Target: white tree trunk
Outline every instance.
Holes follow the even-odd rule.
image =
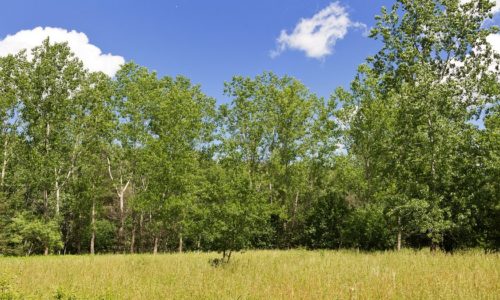
[[[124,241],[124,229],[125,221],[124,202],[124,190],[123,190],[118,194],[119,198],[119,202],[120,216],[120,222],[119,235],[120,243],[123,243]],[[122,250],[125,251],[125,249]]]
[[[154,241],[154,243],[153,254],[156,255],[158,251],[158,244],[159,240],[158,236],[155,236]]]
[[[95,204],[93,201],[92,205],[91,218],[91,225],[92,231],[90,245],[90,252],[92,255],[95,254],[95,228]]]
[[[9,138],[5,137],[4,145],[3,158],[2,170],[1,171],[0,186],[3,187],[4,185],[4,181],[6,173],[7,164],[8,160],[8,153],[7,149],[8,145],[8,139]]]
[[[401,250],[402,236],[401,223],[401,219],[402,218],[398,217],[398,226],[397,243],[397,251],[399,251]]]
[[[60,188],[58,180],[57,179],[55,183],[56,201],[56,215],[58,216],[60,212]]]
[[[124,199],[125,193],[130,184],[130,178],[123,186],[123,176],[120,176],[119,183],[115,183],[114,178],[112,173],[111,162],[108,156],[107,158],[108,168],[108,173],[110,178],[113,183],[119,200],[120,222],[120,227],[118,232],[120,243],[124,246],[124,236],[125,214],[125,206]],[[122,250],[125,252],[125,248],[123,246]]]
[[[143,237],[143,230],[144,214],[142,211],[140,215],[139,228],[139,252],[142,252],[144,248]]]
[[[48,191],[46,190],[43,191],[44,204],[45,214],[48,215]]]
[[[131,235],[131,242],[130,249],[130,253],[133,254],[135,250],[135,235],[136,227],[134,223]]]
[[[179,238],[179,246],[178,250],[180,254],[181,253],[183,252],[183,237],[182,233],[180,233]]]

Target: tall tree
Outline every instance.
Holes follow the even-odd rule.
[[[81,96],[81,85],[86,75],[83,65],[71,52],[67,44],[51,44],[47,38],[41,46],[34,48],[32,52],[32,58],[26,75],[28,79],[22,90],[21,97],[23,104],[19,116],[23,122],[23,130],[24,140],[30,152],[29,156],[30,160],[28,166],[30,177],[26,178],[31,186],[31,194],[28,196],[36,211],[41,211],[46,221],[56,216],[60,218],[62,194],[67,187],[75,168],[76,159],[80,152],[81,140],[81,135],[79,119],[83,112],[84,100]],[[46,248],[46,255],[50,249]]]
[[[493,52],[486,38],[497,31],[496,27],[487,27],[483,25],[493,5],[488,1],[475,1],[462,5],[456,0],[424,0],[420,1],[397,1],[390,11],[383,9],[371,34],[373,38],[380,39],[384,46],[374,57],[368,59],[368,64],[360,68],[360,74],[353,84],[353,93],[346,105],[352,119],[350,130],[355,154],[364,159],[368,183],[374,175],[378,182],[377,186],[386,186],[384,190],[368,189],[368,194],[386,203],[389,214],[397,220],[400,235],[403,228],[414,233],[425,233],[430,240],[431,249],[435,249],[456,228],[458,219],[467,218],[467,195],[456,195],[458,177],[467,175],[455,173],[457,165],[465,163],[462,159],[466,144],[473,144],[471,132],[476,131],[469,121],[481,114],[487,104],[498,101],[490,86],[497,84],[498,73],[492,66],[498,65],[498,55]],[[382,168],[373,165],[374,159]],[[382,185],[378,177],[387,182]],[[371,137],[375,139],[375,144],[370,141]]]
[[[287,76],[281,78],[271,73],[265,73],[254,78],[234,77],[232,81],[226,84],[225,93],[233,98],[231,105],[221,107],[221,127],[224,147],[221,155],[244,163],[251,187],[257,193],[265,193],[268,200],[275,208],[274,222],[277,232],[283,232],[276,235],[278,246],[290,246],[293,227],[297,227],[300,207],[307,190],[311,185],[307,170],[310,159],[319,155],[319,146],[328,144],[324,134],[326,128],[332,128],[334,123],[329,119],[328,108],[324,102],[313,94],[299,81]],[[324,123],[319,126],[319,120]]]

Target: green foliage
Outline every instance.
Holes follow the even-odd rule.
[[[60,233],[57,222],[53,221],[46,221],[19,214],[12,218],[10,224],[6,227],[7,245],[6,254],[26,254],[26,255],[43,253],[44,249],[47,248],[53,252],[60,250],[63,246]]]
[[[382,43],[381,49],[361,65],[349,89],[337,88],[328,101],[318,97],[297,79],[268,72],[252,77],[234,76],[223,88],[230,101],[217,107],[215,100],[205,95],[200,87],[184,77],[161,76],[132,62],[124,64],[114,78],[87,71],[66,44],[54,44],[47,39],[28,56],[25,52],[0,58],[0,254],[83,253],[212,250],[224,252],[223,260],[229,260],[230,252],[250,248],[287,248],[291,247],[385,249],[402,246],[454,249],[476,247],[499,250],[500,178],[499,56],[485,40],[499,29],[490,25],[492,2],[479,0],[462,3],[457,0],[399,0],[389,9],[383,7],[370,36]],[[484,129],[473,124],[484,122]]]
[[[498,64],[498,54],[493,52],[486,40],[487,36],[498,31],[496,27],[483,26],[485,20],[490,18],[489,12],[492,6],[487,0],[461,5],[456,1],[423,0],[419,1],[397,1],[390,11],[384,8],[370,36],[383,41],[383,48],[359,68],[359,73],[352,85],[352,93],[340,91],[336,97],[346,104],[339,116],[350,124],[346,131],[351,151],[362,161],[367,185],[366,197],[367,201],[387,204],[387,219],[406,236],[425,234],[433,247],[453,240],[454,246],[478,244],[457,235],[465,232],[474,240],[477,221],[473,196],[484,182],[479,183],[474,179],[478,174],[485,145],[477,141],[481,131],[468,122],[484,113],[489,114],[488,107],[498,102],[498,69],[491,68]],[[494,203],[498,203],[498,197],[486,196]]]
[[[231,105],[221,105],[219,114],[221,137],[222,142],[219,155],[227,160],[233,166],[243,163],[241,167],[248,177],[250,188],[254,190],[257,197],[266,197],[273,210],[273,221],[269,222],[274,228],[269,246],[290,247],[303,224],[303,216],[300,211],[310,195],[314,193],[313,162],[320,162],[331,150],[336,138],[331,136],[336,124],[332,121],[330,109],[323,100],[318,98],[297,80],[287,76],[281,78],[272,73],[265,73],[254,78],[234,77],[232,81],[225,84],[225,93],[233,98]]]
[[[395,235],[385,215],[383,206],[376,204],[368,204],[355,210],[350,216],[347,222],[346,230],[345,234],[349,237],[344,246],[351,248],[357,248],[365,250],[382,249],[390,249],[394,247],[395,243]]]
[[[237,251],[251,247],[253,241],[264,233],[266,229],[267,221],[269,217],[269,205],[266,199],[254,191],[250,184],[250,180],[247,174],[243,172],[243,168],[235,168],[232,164],[224,167],[218,166],[214,166],[210,179],[211,186],[210,191],[212,194],[208,203],[209,209],[209,219],[210,223],[206,237],[211,246],[211,249],[223,252],[225,258],[226,252]]]
[[[11,300],[22,299],[21,295],[15,291],[10,283],[10,281],[3,276],[1,277],[0,278],[0,300]]]
[[[73,293],[65,291],[63,288],[59,287],[54,294],[53,298],[57,300],[76,300],[77,298]]]
[[[345,242],[350,242],[353,238],[351,235],[345,236],[345,229],[348,225],[349,217],[352,212],[352,208],[350,208],[345,198],[338,194],[330,194],[320,198],[310,212],[306,222],[307,226],[307,230],[305,240],[310,248],[321,248],[334,249],[347,246]]]
[[[111,252],[115,246],[116,240],[116,235],[117,229],[114,223],[104,219],[105,220],[97,220],[94,225],[95,227],[95,251],[102,253]],[[87,243],[90,239],[90,232],[91,228],[88,228],[86,235],[86,239]]]

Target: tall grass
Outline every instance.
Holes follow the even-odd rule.
[[[291,250],[287,251],[251,251],[235,254],[230,263],[217,268],[210,265],[208,260],[219,256],[215,253],[199,253],[152,255],[57,256],[17,258],[8,257],[0,258],[0,299],[18,298],[25,299],[243,299],[500,299],[500,256],[496,254],[484,254],[480,252],[467,252],[450,255],[438,253],[433,255],[426,251],[413,252],[409,250],[401,252],[358,253],[350,251],[317,251]]]

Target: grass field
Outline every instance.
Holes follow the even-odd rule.
[[[215,268],[208,263],[209,259],[217,257],[217,253],[199,253],[151,255],[58,256],[17,258],[9,257],[0,258],[0,299],[224,299],[500,299],[500,256],[496,254],[485,255],[480,252],[468,252],[449,255],[439,253],[434,255],[426,251],[414,252],[409,250],[401,252],[358,253],[347,251],[317,251],[291,250],[287,251],[251,251],[234,255],[230,264]]]

